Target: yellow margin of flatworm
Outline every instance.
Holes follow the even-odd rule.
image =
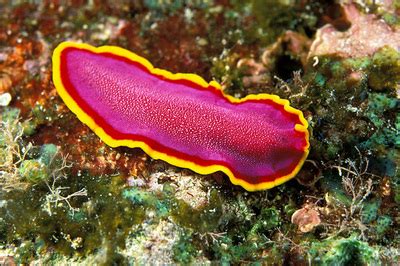
[[[207,175],[219,171],[224,172],[230,179],[233,184],[241,186],[249,191],[265,190],[279,185],[294,177],[298,172],[302,166],[309,152],[309,134],[307,129],[308,124],[303,115],[302,112],[290,106],[288,100],[282,99],[275,95],[265,94],[249,95],[241,99],[235,98],[229,95],[224,95],[230,102],[235,103],[244,102],[248,100],[262,100],[267,99],[272,100],[276,103],[284,106],[284,110],[293,114],[298,115],[302,124],[295,124],[296,131],[305,133],[307,141],[303,156],[298,164],[290,174],[280,177],[273,181],[265,182],[257,184],[252,184],[235,177],[231,170],[225,166],[219,165],[201,166],[189,161],[166,154],[153,149],[144,142],[126,139],[127,140],[117,140],[108,135],[101,127],[97,125],[91,117],[83,111],[67,92],[61,79],[60,66],[60,62],[61,54],[63,50],[70,47],[87,50],[96,53],[108,52],[134,61],[146,67],[152,74],[161,75],[170,80],[188,80],[206,88],[212,86],[222,91],[221,85],[215,81],[208,83],[201,77],[195,74],[174,73],[164,70],[156,68],[146,59],[132,52],[122,48],[114,46],[102,46],[97,48],[87,44],[71,42],[62,42],[55,49],[52,57],[53,67],[53,80],[56,88],[60,96],[71,111],[76,114],[79,119],[90,128],[108,145],[112,147],[125,146],[132,148],[140,148],[154,159],[160,159],[178,167],[188,168],[200,174]]]

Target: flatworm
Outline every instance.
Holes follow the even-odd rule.
[[[192,74],[173,73],[153,67],[150,62],[130,51],[114,46],[93,47],[89,45],[63,41],[53,52],[53,79],[56,89],[67,106],[107,144],[112,147],[123,146],[142,149],[154,159],[160,159],[176,166],[190,169],[201,174],[208,174],[221,171],[227,175],[233,184],[239,185],[250,191],[266,189],[276,186],[294,177],[300,169],[308,154],[309,148],[308,124],[301,111],[289,106],[289,102],[274,95],[265,94],[251,95],[238,99],[223,93],[220,84],[214,81],[208,83],[198,75]]]

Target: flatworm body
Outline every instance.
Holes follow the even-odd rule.
[[[85,44],[63,42],[55,50],[53,56],[53,80],[59,94],[69,108],[107,144],[112,147],[123,146],[141,148],[154,159],[160,159],[179,167],[188,168],[201,174],[208,174],[221,171],[228,175],[232,183],[239,185],[250,191],[267,189],[283,183],[296,175],[308,155],[309,147],[307,124],[302,112],[289,106],[289,102],[274,95],[264,94],[250,95],[240,100],[223,93],[220,85],[214,81],[208,83],[196,74],[174,74],[162,69],[154,68],[149,61],[127,50],[112,46],[103,46],[98,48]]]

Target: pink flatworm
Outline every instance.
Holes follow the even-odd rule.
[[[133,148],[139,147],[154,159],[161,159],[173,165],[190,169],[201,174],[208,174],[221,171],[227,174],[233,184],[240,185],[250,191],[267,189],[283,183],[296,175],[308,155],[309,147],[308,125],[301,111],[289,106],[289,102],[274,95],[264,94],[250,95],[242,99],[237,99],[223,93],[219,84],[213,80],[209,83],[195,74],[174,74],[162,69],[154,68],[151,63],[144,58],[122,48],[111,46],[94,47],[89,45],[63,41],[55,50],[53,56],[53,80],[59,94],[71,111],[75,113],[80,120],[87,125],[110,147],[125,146]]]

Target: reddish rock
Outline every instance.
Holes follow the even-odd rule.
[[[324,55],[335,55],[347,58],[349,57],[354,58],[373,55],[380,47],[389,46],[400,51],[400,30],[390,26],[373,14],[369,14],[367,15],[360,13],[354,4],[340,6],[342,7],[342,16],[337,20],[350,22],[351,26],[347,30],[342,31],[336,27],[334,21],[331,23],[324,26],[317,31],[315,39],[311,46],[308,58]],[[341,25],[344,23],[338,23]]]

